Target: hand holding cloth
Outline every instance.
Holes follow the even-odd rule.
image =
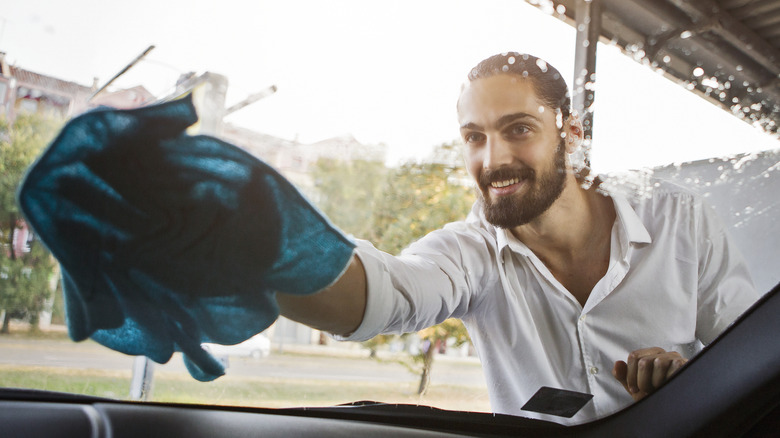
[[[133,110],[97,109],[71,120],[28,172],[18,194],[23,215],[61,264],[68,331],[75,342],[90,337],[109,348],[131,355],[144,355],[159,363],[166,363],[175,351],[182,351],[190,375],[205,382],[224,374],[223,364],[201,348],[200,343],[236,344],[270,327],[280,313],[275,298],[276,291],[305,295],[326,288],[343,273],[351,257],[354,244],[317,211],[292,185],[268,165],[235,146],[209,136],[189,136],[184,130],[198,120],[190,98]]]

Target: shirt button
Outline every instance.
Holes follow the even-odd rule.
[[[589,372],[594,375],[598,373],[598,368],[594,366],[595,367],[590,367]]]
[[[586,317],[586,315],[584,314],[580,316],[579,320],[581,321],[585,321]]]

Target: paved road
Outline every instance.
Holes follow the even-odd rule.
[[[388,382],[414,382],[419,378],[402,365],[392,362],[390,357],[380,355],[381,361],[367,359],[367,351],[326,350],[322,348],[285,346],[285,352],[281,354],[275,347],[269,357],[261,359],[230,357],[227,372],[232,375],[305,379]],[[132,370],[134,358],[111,350],[91,341],[76,343],[66,340],[36,340],[0,337],[0,364],[53,367],[64,367],[81,369]],[[475,358],[453,358],[440,356],[435,360],[432,384],[450,384],[480,387],[485,386],[480,366]],[[155,365],[155,372],[187,374],[181,359],[177,353],[166,365]]]

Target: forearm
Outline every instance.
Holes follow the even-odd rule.
[[[330,287],[320,292],[310,295],[303,296],[277,293],[277,300],[281,315],[314,328],[335,334],[344,335],[351,333],[356,330],[362,321],[365,310],[367,285],[365,271],[363,266],[358,257],[353,257],[345,273]]]

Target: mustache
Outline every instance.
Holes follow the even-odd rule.
[[[527,179],[533,179],[537,176],[535,170],[528,168],[503,167],[493,170],[483,170],[480,174],[478,180],[479,186],[485,191],[493,182],[510,180],[511,179],[516,178],[521,181]]]

